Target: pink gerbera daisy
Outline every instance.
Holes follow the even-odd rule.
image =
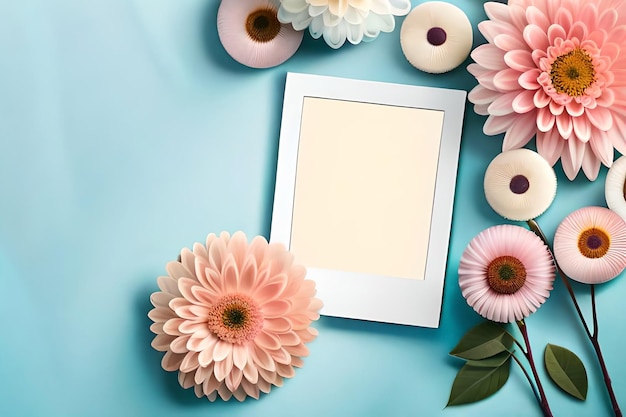
[[[480,83],[469,93],[469,100],[475,104],[476,113],[489,116],[484,126],[484,134],[493,135],[505,132],[503,150],[521,148],[536,136],[538,152],[553,166],[560,157],[564,171],[569,179],[574,179],[581,168],[590,180],[596,180],[601,163],[610,167],[614,158],[614,147],[622,153],[626,153],[626,60],[626,49],[621,47],[626,41],[626,5],[623,0],[509,0],[508,5],[492,2],[485,4],[485,10],[490,20],[482,22],[477,26],[489,43],[477,47],[471,54],[476,63],[468,65],[468,69]]]
[[[255,237],[249,245],[244,234],[238,231],[232,237],[226,232],[217,237],[213,234],[208,236],[206,246],[196,242],[192,251],[183,248],[179,261],[167,263],[168,276],[159,277],[158,282],[161,291],[152,294],[151,300],[155,308],[148,315],[154,322],[150,329],[157,334],[152,343],[154,348],[165,353],[161,364],[166,371],[179,371],[179,383],[185,388],[193,387],[198,397],[206,396],[213,402],[218,394],[224,401],[234,397],[240,401],[249,396],[258,398],[261,392],[269,393],[272,385],[281,386],[283,378],[294,376],[294,368],[302,365],[302,357],[308,355],[308,349],[304,344],[313,340],[318,332],[309,325],[317,319],[321,302],[314,297],[315,283],[305,279],[306,269],[293,263],[293,256],[280,244],[269,244],[263,237]]]
[[[499,225],[488,228],[476,236],[469,244],[462,255],[458,271],[460,288],[468,304],[483,317],[496,322],[507,323],[521,320],[536,311],[549,296],[555,276],[555,269],[552,257],[548,249],[541,239],[532,232],[519,226],[509,225]]]

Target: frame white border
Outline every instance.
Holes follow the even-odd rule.
[[[279,145],[276,182],[270,237],[270,242],[279,242],[290,247],[298,151],[304,97],[312,97],[444,111],[443,125],[435,187],[428,254],[424,280],[389,277],[323,269],[308,268],[307,277],[315,281],[317,286],[317,296],[325,303],[320,314],[333,316],[436,328],[439,324],[446,267],[459,153],[466,95],[466,91],[339,78],[333,77],[292,73],[287,73]]]

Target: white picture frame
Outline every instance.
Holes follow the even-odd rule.
[[[303,74],[287,73],[280,135],[270,241],[283,243],[307,269],[307,277],[316,282],[318,297],[325,303],[320,314],[332,316],[435,328],[439,325],[466,95],[465,91]]]

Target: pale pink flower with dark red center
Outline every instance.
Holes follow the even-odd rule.
[[[486,229],[477,235],[468,245],[462,255],[458,269],[459,283],[462,293],[468,304],[480,315],[492,321],[504,323],[519,321],[533,313],[546,301],[552,289],[555,276],[555,269],[552,257],[547,247],[539,237],[527,229],[513,225],[498,225]]]
[[[309,355],[305,345],[316,337],[317,331],[309,325],[319,318],[321,303],[315,296],[315,282],[305,279],[306,271],[304,267],[293,263],[293,257],[282,244],[269,243],[259,235],[249,243],[241,231],[231,236],[227,233],[209,235],[205,245],[196,242],[192,251],[183,248],[179,261],[167,263],[168,276],[159,277],[158,282],[161,291],[152,294],[151,301],[155,308],[148,313],[153,322],[151,329],[156,335],[152,343],[156,350],[165,352],[161,365],[166,371],[179,371],[179,383],[185,388],[193,387],[198,397],[205,396],[213,402],[218,396],[227,401],[233,396],[241,402],[248,396],[258,398],[261,392],[269,393],[272,385],[281,386],[284,378],[294,377],[294,367],[302,366],[302,357]]]
[[[623,272],[626,267],[626,222],[616,213],[604,207],[589,206],[577,210],[569,214],[561,223],[556,230],[554,240],[554,255],[564,273],[572,279],[586,284],[598,284],[614,279]]]
[[[564,171],[569,179],[574,179],[581,168],[591,181],[597,178],[601,163],[610,168],[614,158],[614,149],[626,154],[626,49],[622,47],[626,40],[626,3],[622,0],[509,0],[508,5],[492,2],[484,4],[489,19],[477,25],[489,43],[477,47],[471,54],[476,63],[468,65],[468,71],[474,75],[479,83],[468,96],[478,114],[489,116],[484,126],[484,134],[495,135],[505,132],[503,151],[523,147],[535,136],[539,153],[553,166],[560,157]]]

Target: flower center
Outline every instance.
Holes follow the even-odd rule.
[[[626,178],[623,185],[623,194],[625,201],[626,199]]]
[[[595,81],[595,70],[592,59],[586,51],[580,48],[578,48],[556,58],[551,66],[550,77],[553,85],[557,92],[566,94],[572,97],[582,96],[587,88],[591,86]]]
[[[489,286],[496,292],[503,294],[512,294],[523,288],[526,278],[526,270],[522,262],[518,259],[512,256],[501,256],[491,261],[487,268],[487,278]]]
[[[241,294],[231,294],[223,297],[211,307],[207,323],[210,330],[220,339],[233,344],[241,344],[253,339],[262,327],[263,319],[260,310],[254,301],[248,296]]]
[[[608,252],[610,245],[610,238],[606,231],[593,227],[583,231],[579,236],[578,243],[578,249],[582,255],[588,258],[594,259],[603,257]]]
[[[433,27],[428,30],[427,35],[427,40],[431,45],[435,46],[439,46],[446,42],[447,34],[443,28],[439,27]]]
[[[516,194],[524,194],[529,188],[529,180],[523,175],[515,175],[510,182],[509,187],[512,192]]]
[[[281,25],[277,17],[276,11],[270,8],[264,8],[251,13],[247,18],[245,26],[248,36],[254,41],[264,43],[271,41],[277,36],[281,29]]]

